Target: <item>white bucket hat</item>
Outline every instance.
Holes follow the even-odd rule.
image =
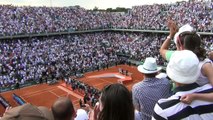
[[[142,65],[140,65],[136,68],[138,68],[138,72],[139,71],[142,73],[148,74],[155,73],[161,70],[161,67],[157,67],[156,60],[155,58],[149,57],[147,59],[146,57],[144,64]]]
[[[198,65],[199,65],[199,61],[197,57],[192,51],[187,50],[184,50],[180,51],[175,51],[171,57],[170,61],[167,66],[167,75],[174,81],[178,83],[186,84],[190,84],[195,82],[198,78],[200,74],[200,71]]]
[[[177,44],[177,40],[179,35],[184,32],[188,32],[186,31],[190,32],[194,31],[193,27],[192,27],[188,24],[187,24],[183,25],[183,26],[179,28],[178,32],[174,35],[174,40],[175,44]]]

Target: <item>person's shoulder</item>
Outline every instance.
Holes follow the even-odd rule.
[[[163,83],[170,84],[170,80],[166,78],[162,78],[160,79]]]
[[[199,62],[199,65],[203,65],[207,63],[213,64],[211,60],[207,58]]]
[[[168,62],[175,51],[169,50],[168,51],[167,49],[166,53],[165,57],[166,55],[166,59]]]
[[[142,81],[139,82],[133,85],[132,89],[133,91],[139,89],[143,83]]]

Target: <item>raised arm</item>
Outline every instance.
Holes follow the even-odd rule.
[[[170,32],[169,36],[167,36],[166,40],[165,40],[160,49],[160,53],[165,60],[166,58],[166,53],[169,47],[171,40],[174,36],[177,31],[178,28],[174,21],[170,20],[168,20],[168,25]]]

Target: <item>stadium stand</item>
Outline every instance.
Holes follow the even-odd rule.
[[[121,64],[131,64],[138,65],[144,62],[144,58],[151,57],[156,58],[157,64],[163,66],[167,66],[167,61],[163,60],[159,53],[159,49],[161,45],[166,38],[168,33],[168,28],[166,24],[167,20],[167,16],[176,21],[179,26],[188,23],[200,32],[204,48],[208,51],[213,50],[213,1],[187,1],[179,2],[172,4],[161,4],[134,6],[126,13],[122,12],[117,12],[95,11],[87,10],[79,6],[65,7],[39,7],[23,6],[21,7],[9,5],[0,5],[0,80],[0,92],[15,89],[15,84],[20,85],[20,88],[26,86],[45,82],[49,84],[53,84],[60,80],[65,80],[66,84],[61,84],[65,87],[69,86],[69,89],[75,91],[75,89],[84,94],[84,103],[90,100],[93,107],[97,101],[100,95],[100,91],[95,88],[84,83],[76,79],[70,79],[70,75],[80,79],[86,72],[103,69],[109,66]],[[14,93],[13,98],[20,106],[26,103],[22,98]],[[0,102],[4,107],[11,106],[4,98],[0,96]],[[175,49],[174,43],[172,43],[169,49]]]
[[[184,2],[185,1],[172,4],[159,4],[149,5],[135,6],[126,13],[107,12],[95,11],[90,11],[78,6],[68,7],[32,7],[28,6],[20,7],[9,5],[0,5],[0,16],[1,26],[0,30],[2,36],[9,35],[13,35],[31,33],[61,32],[65,31],[88,30],[95,29],[114,28],[131,29],[137,29],[148,30],[146,29],[155,30],[168,30],[166,23],[166,16],[171,16],[181,25],[189,23],[195,28],[199,31],[209,32],[213,30],[212,23],[212,11],[213,13],[212,5],[213,3],[210,1],[194,1]]]
[[[86,30],[111,28],[120,29],[161,30],[169,29],[166,26],[166,16],[174,15],[174,19],[181,25],[187,23],[189,23],[199,31],[203,31],[207,32],[212,31],[212,9],[212,2],[206,1],[196,1],[190,2],[180,2],[173,4],[160,4],[135,6],[127,13],[117,13],[94,11],[89,11],[78,6],[70,7],[55,7],[51,8],[45,7],[21,7],[9,5],[1,5],[0,8],[1,29],[0,29],[2,36],[23,34],[22,35],[33,33],[36,34],[67,31]],[[111,49],[111,60],[108,62],[117,62],[119,56],[123,56],[130,57],[131,61],[135,60],[140,61],[147,57],[148,54],[158,59],[160,65],[165,65],[158,52],[159,46],[165,38],[166,36],[162,34],[155,34],[145,33],[141,34],[137,33],[133,33],[117,34],[108,32],[108,33],[89,35],[86,34],[77,36],[69,35],[61,37],[34,38],[30,38],[30,41],[25,41],[26,39],[15,40],[11,43],[5,42],[1,45],[2,59],[8,62],[2,62],[1,66],[0,86],[6,87],[19,81],[21,86],[28,81],[32,80],[39,84],[38,80],[44,82],[47,78],[57,78],[68,75],[64,72],[56,72],[60,69],[55,70],[57,65],[53,65],[56,61],[55,59],[60,60],[61,56],[64,61],[70,60],[68,58],[64,58],[70,51],[66,54],[58,54],[64,50],[58,47],[63,47],[69,39],[73,40],[73,45],[66,46],[69,48],[78,43],[78,48],[83,42],[79,41],[95,42],[100,44],[92,48],[94,49],[105,43],[99,42],[103,40],[107,41],[108,40],[111,46],[107,49],[106,46],[99,48],[102,55],[97,55],[101,53],[95,53],[97,58],[87,58],[87,60],[83,62],[82,66],[77,65],[78,69],[74,67],[71,71],[77,75],[81,74],[91,68],[91,66],[98,66],[95,68],[103,67],[104,63],[93,64],[97,62],[99,56],[103,57],[104,60],[108,59],[108,53]],[[205,47],[207,49],[212,48],[212,37],[204,37]],[[94,53],[94,51],[82,50],[84,52],[86,51],[91,53],[82,56],[78,56],[78,60],[82,57],[88,56]],[[49,52],[36,54],[37,52],[41,52],[47,49]],[[28,56],[30,49],[35,54]],[[56,47],[50,48],[44,47],[49,45],[53,45]],[[32,57],[34,62],[27,60],[22,60],[26,58],[31,59]],[[56,49],[60,51],[59,53],[53,54],[56,50]],[[47,75],[47,74],[55,72],[53,76]],[[63,66],[65,62],[61,62],[59,66]],[[58,57],[59,59],[55,58],[53,60],[49,59],[53,57]],[[34,71],[36,66],[38,66],[38,71]],[[44,59],[45,56],[49,56],[48,59]],[[65,65],[65,71],[69,68]],[[126,46],[125,42],[131,43]],[[78,50],[75,46],[73,51]],[[9,69],[10,75],[6,74]],[[88,49],[84,45],[83,49]],[[56,46],[57,43],[62,46]],[[43,46],[38,48],[37,45]],[[96,22],[92,20],[96,18]],[[47,63],[51,63],[51,65],[47,65]],[[9,76],[17,76],[13,78]],[[9,47],[10,44],[14,47]],[[86,38],[86,40],[80,40]],[[20,72],[17,71],[19,68]],[[19,55],[22,57],[17,57]],[[77,63],[81,64],[82,62]]]
[[[145,57],[151,56],[157,59],[159,65],[166,65],[166,62],[163,60],[158,51],[163,41],[166,37],[166,35],[158,34],[140,33],[133,33],[127,32],[123,33],[106,32],[85,34],[74,35],[54,36],[55,37],[31,38],[30,40],[24,39],[19,39],[11,40],[10,42],[6,41],[0,41],[0,49],[2,54],[0,56],[1,66],[0,73],[0,87],[8,87],[14,85],[18,81],[21,87],[25,86],[25,84],[31,85],[36,83],[40,83],[49,81],[62,79],[69,76],[74,75],[80,75],[86,72],[104,68],[108,64],[111,66],[117,63],[126,63],[122,60],[137,61],[142,61]],[[213,40],[212,36],[203,36],[203,40],[206,49],[210,49]],[[102,39],[109,41],[109,47],[102,44]],[[173,44],[173,49],[175,48]]]

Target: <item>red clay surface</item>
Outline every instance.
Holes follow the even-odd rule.
[[[50,108],[51,106],[57,98],[63,96],[67,96],[69,93],[70,98],[77,109],[78,108],[79,108],[78,102],[79,98],[80,98],[78,93],[71,91],[65,88],[66,89],[61,89],[61,87],[58,87],[63,83],[61,82],[57,83],[59,84],[51,85],[44,84],[38,85],[36,85],[20,89],[21,90],[15,90],[2,93],[0,94],[14,107],[18,105],[13,99],[12,97],[12,93],[16,93],[18,95],[27,102],[38,106],[45,106]],[[101,90],[104,86],[113,83],[117,83],[118,78],[87,78],[90,76],[96,75],[104,73],[114,72],[118,72],[118,69],[121,68],[130,72],[128,73],[132,73],[132,77],[133,81],[124,84],[130,90],[131,90],[133,85],[143,79],[143,75],[139,72],[135,66],[120,65],[118,66],[111,67],[108,69],[102,70],[85,73],[85,77],[81,78],[80,81],[82,81]],[[0,115],[1,117],[4,111],[4,108],[0,105]]]

